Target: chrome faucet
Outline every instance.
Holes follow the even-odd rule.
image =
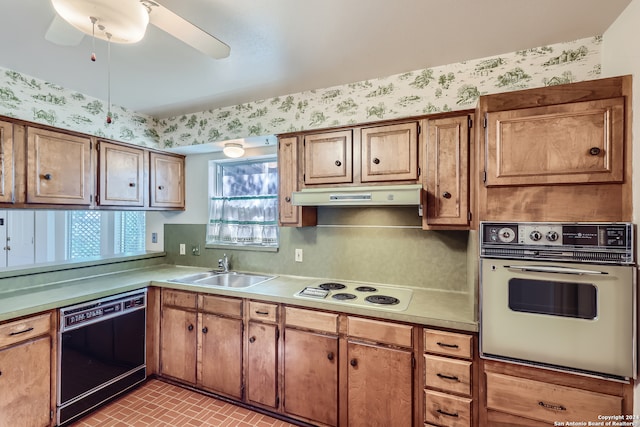
[[[229,271],[229,260],[226,254],[227,253],[223,254],[223,258],[220,258],[218,261],[218,268],[224,272],[224,273],[228,273]]]

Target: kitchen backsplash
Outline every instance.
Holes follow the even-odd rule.
[[[205,224],[165,224],[164,234],[167,262],[183,265],[217,268],[217,260],[225,253],[229,254],[232,269],[250,271],[392,284],[434,289],[468,292],[473,289],[474,283],[468,283],[468,273],[473,277],[473,272],[468,272],[468,254],[477,260],[477,252],[468,249],[474,234],[466,231],[422,231],[415,208],[371,208],[367,209],[319,208],[318,226],[303,228],[280,227],[280,245],[278,253],[224,249],[204,249]],[[294,249],[303,249],[303,263],[294,262]],[[200,245],[201,256],[193,256],[190,249],[194,245]],[[180,243],[186,243],[187,255],[179,255]]]
[[[415,71],[327,88],[306,91],[248,103],[158,120],[114,105],[112,109],[115,121],[108,126],[105,121],[107,109],[105,102],[5,68],[0,68],[0,115],[8,116],[155,148],[165,148],[193,145],[233,139],[396,118],[439,112],[474,108],[479,95],[595,79],[600,77],[600,58],[601,36],[583,39]]]

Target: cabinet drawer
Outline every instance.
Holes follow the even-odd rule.
[[[199,306],[201,311],[213,314],[216,314],[233,317],[242,317],[242,299],[230,298],[218,296],[206,295],[199,295]]]
[[[473,354],[472,347],[472,336],[463,334],[440,331],[437,330],[425,329],[424,334],[425,352],[433,353],[469,359],[471,359]]]
[[[495,373],[486,373],[487,387],[487,408],[550,423],[560,420],[598,421],[598,416],[605,414],[622,414],[622,397],[608,395],[584,390]]]
[[[278,306],[277,304],[273,304],[255,301],[249,301],[249,318],[252,320],[256,320],[270,322],[277,322],[277,310]]]
[[[425,386],[429,388],[435,388],[446,391],[471,396],[472,366],[471,362],[430,355],[425,355]]]
[[[448,427],[470,427],[472,422],[472,399],[454,396],[430,390],[425,390],[425,412],[424,417],[426,422]]]
[[[50,333],[51,329],[51,314],[49,313],[44,314],[25,319],[13,321],[0,325],[0,348],[22,342],[41,335]]]
[[[192,292],[188,292],[172,290],[164,289],[162,293],[162,304],[165,306],[171,306],[178,307],[195,310],[197,306],[197,294]]]
[[[338,315],[334,313],[328,313],[290,307],[285,307],[285,325],[290,326],[311,329],[316,331],[332,333],[337,333],[337,325]]]
[[[408,347],[412,347],[412,327],[408,325],[390,323],[368,319],[353,317],[348,317],[347,321],[348,335],[352,337],[357,337],[375,341],[375,342]]]

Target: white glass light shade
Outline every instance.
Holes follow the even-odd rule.
[[[93,24],[91,18],[96,18],[95,36],[104,40],[109,40],[105,33],[111,34],[111,42],[120,43],[134,43],[140,41],[144,36],[149,20],[149,15],[145,7],[137,0],[51,0],[56,11],[63,19],[76,28],[89,35],[93,34]],[[100,30],[98,26],[103,26],[104,30]]]
[[[235,143],[225,143],[223,150],[223,152],[227,157],[236,158],[241,157],[244,153],[244,149],[242,145],[243,144]]]

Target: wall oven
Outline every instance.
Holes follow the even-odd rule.
[[[481,357],[534,365],[623,380],[636,377],[636,270],[634,264],[633,224],[627,223],[508,223],[482,222],[481,226],[480,327],[480,347]]]
[[[57,398],[57,425],[65,424],[75,419],[91,409],[130,388],[146,379],[146,289],[121,294],[60,309],[59,320]]]

